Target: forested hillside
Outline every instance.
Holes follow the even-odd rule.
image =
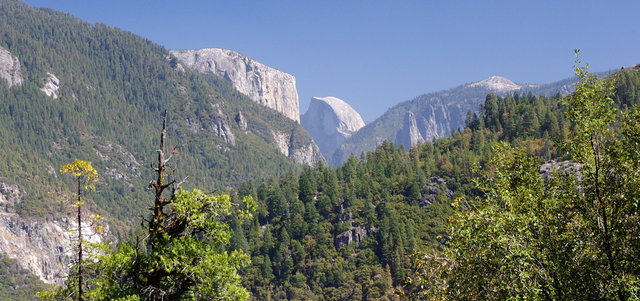
[[[447,220],[451,213],[453,199],[472,199],[486,193],[472,182],[487,169],[487,163],[495,154],[496,143],[502,142],[535,155],[538,169],[544,161],[569,159],[559,143],[571,137],[574,124],[566,116],[566,108],[559,97],[536,97],[531,95],[511,94],[504,97],[488,94],[479,114],[468,113],[466,128],[450,136],[414,147],[408,152],[388,142],[383,143],[376,151],[368,153],[361,158],[350,157],[341,168],[333,169],[323,167],[307,168],[298,177],[292,174],[276,180],[244,185],[237,193],[253,195],[260,203],[257,216],[252,223],[241,226],[235,223],[232,247],[252,253],[252,266],[243,271],[244,281],[256,299],[331,300],[392,300],[400,297],[393,293],[405,284],[406,277],[413,275],[415,264],[410,254],[444,250],[448,239]],[[638,70],[625,70],[615,75],[616,88],[614,98],[620,108],[636,106],[640,99],[637,95],[640,79]]]
[[[476,178],[476,187],[481,193],[477,196],[457,199],[452,203],[454,210],[447,227],[450,238],[443,250],[429,250],[415,254],[414,275],[408,278],[406,296],[424,300],[497,300],[512,299],[549,300],[637,300],[640,292],[640,271],[637,264],[640,248],[638,221],[640,216],[638,209],[640,161],[640,110],[638,99],[638,66],[602,80],[587,72],[577,59],[576,72],[581,81],[576,85],[576,92],[562,100],[559,110],[564,111],[569,128],[568,135],[556,143],[560,161],[545,162],[544,153],[533,151],[528,145],[504,143],[495,144],[492,155]],[[493,126],[500,126],[495,117]]]
[[[589,107],[582,123],[577,97],[539,96],[532,93],[486,94],[478,112],[468,111],[463,128],[447,136],[409,148],[386,141],[361,157],[349,156],[341,167],[329,168],[319,158],[313,166],[301,166],[283,154],[298,150],[317,150],[307,133],[294,121],[252,102],[221,78],[188,72],[162,47],[130,33],[100,24],[93,25],[49,9],[34,9],[18,1],[0,0],[0,49],[19,60],[21,81],[0,80],[0,213],[36,222],[66,219],[75,182],[61,174],[59,167],[77,158],[93,162],[99,176],[95,191],[83,196],[89,211],[105,215],[115,245],[102,247],[105,261],[86,260],[96,269],[87,274],[87,289],[103,290],[99,296],[137,296],[161,285],[176,296],[196,297],[194,275],[208,285],[203,296],[245,297],[248,290],[254,300],[397,300],[405,298],[497,299],[516,296],[552,299],[623,299],[638,295],[638,260],[637,205],[638,135],[640,92],[640,67],[629,68],[612,75],[612,104]],[[585,170],[584,178],[601,180],[616,192],[615,199],[597,198],[584,206],[558,206],[538,220],[539,196],[549,197],[569,190],[578,200],[597,189],[577,182],[583,174],[571,174],[561,186],[544,186],[542,178],[554,180],[558,161],[572,168],[573,161],[598,158],[607,160],[608,177]],[[0,298],[27,300],[45,286],[13,260],[0,256]],[[152,181],[154,169],[149,166],[157,152],[163,112],[167,111],[167,162],[159,159],[157,180]],[[156,204],[147,188],[176,188],[163,180],[187,178],[181,187],[201,190],[181,190],[165,199],[156,191]],[[559,240],[532,230],[550,221],[562,235]],[[601,230],[603,217],[618,216],[617,228]],[[555,214],[564,218],[573,214],[587,217],[567,223],[554,222]],[[469,102],[463,97],[454,109],[463,114]],[[474,255],[491,264],[476,269]],[[491,258],[491,245],[507,251]],[[598,135],[601,149],[585,143]],[[231,280],[233,292],[217,286]],[[164,292],[155,291],[147,295],[162,299]],[[596,113],[605,108],[607,123]],[[504,222],[504,213],[520,218]],[[212,270],[223,270],[218,283]],[[232,197],[208,193],[212,191],[228,192]],[[578,258],[581,265],[571,265],[568,259]],[[534,278],[527,267],[539,267]],[[149,207],[154,206],[156,216],[149,218]],[[547,260],[548,252],[562,260]],[[566,264],[551,267],[538,262]],[[499,265],[507,257],[513,265]],[[513,286],[510,279],[525,279]],[[540,243],[510,245],[521,241]],[[247,291],[235,285],[241,281]]]
[[[184,188],[198,187],[207,191],[227,189],[249,179],[271,178],[300,168],[299,162],[323,161],[316,146],[301,126],[275,111],[255,103],[234,89],[228,82],[215,76],[193,73],[177,63],[163,47],[131,33],[101,24],[90,24],[69,15],[48,9],[37,9],[15,0],[0,0],[0,205],[2,241],[2,253],[16,260],[0,267],[0,273],[9,273],[10,267],[19,266],[34,273],[38,277],[25,277],[26,273],[20,272],[2,282],[2,296],[32,295],[34,279],[52,281],[66,278],[70,242],[63,238],[70,233],[69,210],[76,209],[69,205],[74,185],[72,180],[61,175],[58,168],[77,158],[93,162],[100,177],[85,207],[90,211],[104,216],[110,232],[121,239],[149,213],[147,188],[152,170],[149,165],[155,155],[163,113],[167,111],[169,123],[168,133],[173,151],[171,166],[179,178],[186,178]],[[302,153],[308,157],[294,157]]]
[[[61,198],[64,185],[57,173],[58,167],[74,158],[80,158],[94,162],[102,177],[95,198],[96,210],[104,210],[119,219],[129,222],[131,218],[145,212],[141,202],[149,173],[148,163],[153,155],[162,113],[167,110],[170,122],[169,134],[176,149],[174,165],[181,175],[189,175],[188,185],[211,189],[221,189],[246,180],[275,176],[293,169],[295,164],[276,148],[280,134],[292,148],[309,146],[310,150],[316,149],[310,138],[300,126],[277,113],[254,103],[231,87],[228,83],[215,77],[192,73],[178,65],[165,49],[141,37],[101,24],[92,25],[65,14],[46,9],[34,9],[18,1],[2,0],[0,4],[0,45],[20,61],[23,83],[10,87],[0,79],[0,182],[20,185],[25,197],[16,207],[22,215],[43,215],[51,210],[49,205]],[[59,80],[57,98],[48,96],[41,90],[51,73]]]

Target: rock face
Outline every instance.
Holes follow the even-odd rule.
[[[54,98],[52,99],[57,99],[58,97],[58,92],[60,84],[59,80],[53,73],[47,72],[47,76],[45,80],[44,85],[40,90],[44,92],[47,96]]]
[[[66,278],[74,254],[72,248],[74,233],[67,229],[78,228],[73,219],[65,218],[46,220],[20,216],[12,210],[12,205],[21,201],[22,193],[17,185],[0,183],[0,249],[10,258],[15,259],[22,268],[29,270],[39,277],[43,282],[51,284],[56,283],[61,285]],[[90,230],[89,224],[83,223],[83,235],[86,240],[93,243],[104,241],[104,237]]]
[[[0,77],[8,82],[9,87],[17,85],[21,85],[23,81],[20,65],[18,58],[12,55],[9,51],[5,49],[0,47]]]
[[[221,138],[227,144],[232,145],[236,145],[236,137],[232,130],[231,126],[232,122],[228,115],[220,108],[220,104],[211,104],[212,111],[206,116],[204,116],[199,119],[194,119],[186,118],[186,121],[189,127],[192,132],[207,131]]]
[[[439,194],[444,194],[446,199],[451,199],[453,196],[453,192],[447,187],[447,183],[445,179],[438,177],[431,177],[430,182],[426,187],[426,192],[422,193],[419,201],[420,208],[432,205],[436,201]]]
[[[399,131],[398,136],[397,134],[396,144],[410,147],[417,144],[424,143],[425,140],[420,132],[417,125],[417,121],[413,112],[410,111],[405,115],[403,127]]]
[[[506,78],[498,76],[492,76],[488,78],[468,85],[468,87],[483,87],[489,90],[496,92],[507,92],[516,90],[520,90],[523,86],[516,84],[510,80]]]
[[[274,130],[271,131],[274,143],[274,145],[281,153],[290,158],[297,163],[312,166],[318,163],[324,162],[324,159],[317,146],[313,142],[309,143],[297,143],[296,133],[287,133]]]
[[[209,130],[217,136],[222,138],[226,143],[231,145],[235,145],[235,140],[236,140],[235,136],[231,130],[229,123],[229,119],[224,116],[216,116],[212,117],[211,124]]]
[[[540,85],[528,84],[517,84],[510,80],[499,76],[493,76],[477,82],[462,85],[449,90],[430,93],[419,96],[412,100],[396,105],[381,116],[358,131],[345,140],[331,155],[325,155],[331,165],[338,166],[344,162],[351,154],[359,155],[363,152],[373,150],[386,140],[402,145],[407,149],[414,145],[449,135],[454,131],[465,126],[466,115],[468,111],[478,112],[488,93],[495,93],[502,96],[508,93],[529,93],[550,96],[557,93],[568,94],[577,80],[575,77],[553,83]],[[601,76],[610,74],[610,72],[598,74]]]
[[[170,52],[189,69],[202,73],[215,74],[231,82],[236,89],[256,102],[275,110],[296,121],[300,122],[298,97],[295,77],[291,75],[260,63],[251,58],[231,50],[215,48],[196,50],[175,50]]]
[[[355,243],[357,247],[361,241],[369,234],[366,228],[361,226],[354,226],[355,221],[351,212],[344,216],[342,222],[349,223],[349,229],[337,235],[334,239],[334,243],[337,248],[343,248]]]
[[[335,243],[338,248],[343,248],[355,243],[357,247],[361,241],[367,236],[367,230],[362,227],[358,226],[356,227],[352,227],[348,230],[344,232],[337,235],[335,239]]]
[[[314,97],[311,101],[309,108],[306,113],[302,116],[301,123],[304,128],[311,134],[323,155],[327,156],[333,153],[338,146],[347,138],[364,126],[365,124],[360,114],[344,101],[335,97]]]

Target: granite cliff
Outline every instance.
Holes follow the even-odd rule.
[[[0,79],[4,79],[8,83],[9,87],[16,85],[21,85],[23,80],[20,64],[18,58],[14,56],[7,50],[1,47],[0,48]]]
[[[539,85],[535,84],[517,84],[506,78],[498,76],[493,76],[481,81],[465,84],[452,89],[421,95],[412,100],[401,103],[391,108],[381,116],[358,131],[348,138],[330,155],[324,155],[332,165],[337,166],[346,160],[350,154],[358,155],[363,152],[373,150],[385,140],[391,141],[408,149],[412,146],[423,142],[450,135],[453,131],[464,127],[467,111],[478,112],[488,93],[495,93],[499,95],[516,92],[550,96],[558,93],[565,95],[573,91],[573,85],[578,79],[571,78],[548,84]],[[607,75],[611,72],[601,72],[600,76]]]
[[[30,271],[42,281],[51,284],[56,283],[61,285],[68,275],[74,254],[73,247],[75,235],[71,229],[78,228],[74,218],[67,216],[60,216],[43,219],[22,216],[16,213],[12,208],[22,201],[23,192],[17,185],[0,182],[0,248],[6,256],[16,260],[19,266]],[[89,242],[94,243],[106,241],[108,234],[97,234],[89,224],[82,222],[83,232],[83,238]],[[108,238],[112,240],[113,236]]]
[[[298,98],[296,87],[296,80],[294,76],[265,65],[247,56],[231,50],[214,48],[195,50],[175,50],[171,52],[180,62],[190,69],[202,73],[215,74],[231,82],[236,89],[250,98],[254,101],[279,112],[291,119],[299,122],[300,118]]]
[[[301,121],[302,126],[309,132],[325,157],[331,154],[343,141],[361,128],[365,126],[365,124],[359,113],[344,101],[335,97],[313,97],[311,101],[310,105],[306,113],[302,116]]]

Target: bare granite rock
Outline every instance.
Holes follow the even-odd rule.
[[[9,51],[5,49],[0,47],[0,77],[8,82],[9,87],[14,86],[18,86],[22,84],[23,80],[21,70],[20,63],[17,57],[13,56]]]
[[[582,164],[574,162],[568,160],[562,161],[551,160],[545,162],[540,166],[539,170],[540,176],[546,179],[547,178],[553,177],[554,173],[563,174],[574,175],[578,180],[582,180],[582,171],[581,173]]]
[[[0,251],[17,262],[19,266],[30,271],[44,282],[50,284],[62,284],[67,277],[74,253],[72,248],[75,235],[70,229],[77,229],[77,224],[73,218],[65,217],[43,219],[39,218],[21,216],[14,212],[10,206],[0,206]],[[0,200],[5,200],[14,204],[20,202],[23,194],[15,184],[0,183]],[[88,223],[83,223],[83,238],[89,242],[94,243],[105,241],[110,234],[96,233]]]
[[[355,243],[357,247],[361,241],[369,234],[366,228],[361,226],[355,226],[356,221],[353,218],[353,214],[350,212],[341,218],[341,222],[349,223],[349,229],[335,236],[334,242],[337,248],[343,248]]]
[[[306,113],[302,116],[302,126],[309,132],[320,149],[323,155],[328,156],[333,153],[338,146],[347,138],[364,126],[365,124],[360,114],[356,111],[346,102],[338,98],[329,96],[330,97],[316,97],[312,98],[309,108]]]
[[[353,225],[350,229],[344,232],[337,235],[335,239],[335,243],[338,248],[343,248],[355,243],[357,247],[361,241],[367,236],[367,230],[363,227],[359,226],[353,227]]]
[[[44,85],[41,89],[46,95],[53,98],[53,99],[57,99],[59,95],[58,96],[59,85],[60,87],[60,82],[59,80],[53,73],[47,72],[47,76],[45,80]]]
[[[265,65],[235,51],[216,48],[195,50],[174,50],[170,52],[189,69],[202,73],[215,74],[231,82],[236,89],[250,98],[254,101],[279,112],[291,119],[300,122],[300,116],[296,80],[294,76]]]
[[[519,90],[525,86],[519,85],[506,78],[498,76],[492,76],[488,78],[474,83],[469,84],[468,87],[476,87],[480,86],[492,91],[499,92],[507,92],[512,91]]]
[[[420,144],[426,142],[419,130],[418,127],[415,115],[413,112],[409,111],[405,115],[403,127],[399,131],[396,137],[396,144],[403,145],[408,148],[415,145]]]
[[[271,130],[273,140],[273,144],[280,152],[294,161],[294,162],[311,166],[324,161],[323,157],[318,148],[314,143],[297,143],[295,137],[294,133],[288,133],[275,130]]]

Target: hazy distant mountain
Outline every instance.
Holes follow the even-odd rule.
[[[300,122],[300,117],[298,97],[296,86],[296,80],[294,76],[263,64],[249,57],[232,50],[213,48],[196,50],[176,50],[170,51],[178,60],[190,69],[204,74],[214,74],[229,81],[239,91],[248,96],[254,101],[275,110],[296,121]]]
[[[495,93],[501,95],[508,93],[529,93],[550,96],[558,93],[566,95],[573,91],[573,85],[578,79],[570,78],[548,84],[518,84],[506,78],[498,76],[493,76],[477,82],[462,85],[449,90],[430,93],[419,96],[412,100],[401,103],[391,108],[380,117],[368,124],[343,142],[333,154],[325,156],[330,163],[336,166],[341,164],[352,154],[359,155],[363,152],[373,150],[384,141],[387,140],[403,146],[407,149],[416,144],[436,138],[450,135],[452,131],[462,128],[465,124],[467,112],[471,110],[475,112],[480,109],[479,105],[484,101],[488,93]],[[612,73],[611,71],[598,73],[601,77]]]
[[[317,144],[324,157],[332,154],[335,150],[343,141],[361,128],[366,126],[360,114],[356,111],[346,102],[338,98],[330,97],[316,97],[312,98],[308,109],[301,119],[302,126],[309,132]]]

